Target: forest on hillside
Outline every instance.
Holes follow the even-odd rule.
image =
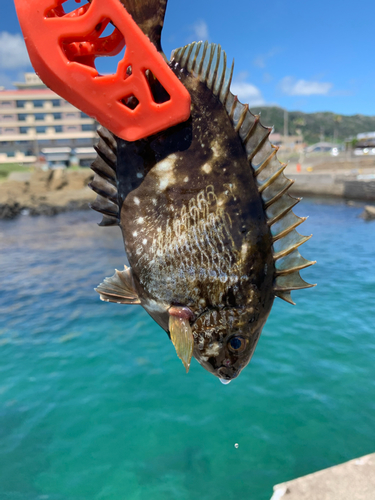
[[[355,136],[359,133],[375,131],[375,116],[367,116],[358,114],[352,116],[340,115],[330,112],[305,113],[298,111],[290,111],[288,114],[288,135],[296,135],[300,130],[306,143],[312,144],[322,140],[330,142],[343,142],[350,137]],[[284,109],[277,107],[255,107],[251,109],[253,114],[257,114],[261,113],[261,123],[266,126],[273,126],[275,133],[283,134],[284,130]]]

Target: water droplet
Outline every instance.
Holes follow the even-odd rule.
[[[239,444],[237,443],[235,443],[234,446],[237,450],[239,446]]]
[[[226,385],[230,383],[231,381],[232,380],[228,380],[220,378],[221,379],[219,379],[222,384]]]

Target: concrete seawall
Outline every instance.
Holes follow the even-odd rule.
[[[375,453],[329,468],[289,481],[274,486],[274,492],[271,500],[375,500]]]
[[[339,197],[350,200],[375,201],[375,175],[371,174],[362,174],[355,175],[348,173],[347,175],[340,173],[329,172],[327,173],[322,172],[312,173],[298,173],[288,172],[288,177],[295,179],[295,183],[291,189],[291,194],[298,195],[326,196],[333,197]]]

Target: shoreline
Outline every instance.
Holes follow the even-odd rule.
[[[32,216],[43,215],[52,216],[64,212],[76,210],[89,210],[89,204],[95,200],[95,193],[86,185],[93,179],[94,173],[89,169],[73,171],[57,169],[49,171],[35,170],[31,172],[14,172],[9,175],[8,179],[0,183],[0,219],[13,219],[22,214],[27,214]]]
[[[36,169],[31,172],[14,172],[10,174],[7,180],[0,182],[0,219],[12,219],[22,214],[27,214],[32,216],[43,215],[52,216],[63,212],[89,209],[89,204],[95,200],[96,194],[86,185],[94,178],[94,174],[89,168],[77,170],[61,169],[46,171]],[[285,172],[286,176],[296,181],[290,189],[291,196],[308,196],[340,200],[350,202],[375,203],[375,168],[371,162],[364,163],[358,169],[358,162],[329,161],[324,164],[320,158],[320,163],[305,162],[299,172],[296,164],[289,164]]]

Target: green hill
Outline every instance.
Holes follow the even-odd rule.
[[[342,142],[348,137],[357,135],[358,133],[375,131],[375,116],[355,115],[351,116],[339,115],[329,112],[307,113],[296,111],[288,112],[288,127],[289,135],[296,135],[296,129],[301,129],[305,142],[312,144],[322,140],[332,142],[336,137],[338,142]],[[274,126],[275,132],[283,134],[284,126],[284,109],[277,107],[255,107],[251,109],[252,113],[257,114],[261,113],[261,121],[263,125],[270,126]]]

